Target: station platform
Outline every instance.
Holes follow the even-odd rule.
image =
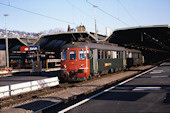
[[[41,73],[41,74],[32,73],[32,69],[15,69],[11,72],[3,71],[1,69],[0,74],[0,87],[2,86],[15,84],[25,82],[36,80],[46,79],[46,78],[58,76],[59,74],[60,69],[58,68],[53,69],[55,68],[51,69],[47,69],[49,70],[43,69]]]
[[[45,79],[50,77],[44,76],[39,76],[35,75],[34,77],[34,75],[30,75],[27,73],[23,73],[21,74],[11,76],[1,77],[0,78],[0,87],[3,86],[15,84],[20,83],[31,81]]]
[[[30,100],[19,105],[12,106],[8,108],[4,108],[3,110],[0,110],[0,112],[5,113],[19,113],[28,112],[32,113],[40,110],[44,108],[61,102],[66,101],[71,97],[81,95],[85,95],[91,92],[96,90],[100,87],[103,87],[108,84],[113,83],[119,80],[122,80],[128,77],[133,76],[133,75],[138,73],[139,69],[140,70],[142,71],[154,67],[151,65],[147,65],[149,66],[142,66],[134,68],[132,69],[134,70],[128,70],[130,71],[116,73],[109,75],[101,77],[98,78],[88,82],[74,87],[70,87],[64,90],[63,90],[56,92],[55,93],[40,97],[41,98],[35,98],[32,100]]]
[[[40,73],[35,73],[31,72],[31,69],[23,69],[25,70],[20,70],[16,71],[16,70],[11,73],[6,74],[8,75],[2,76],[0,78],[0,98],[2,98],[15,95],[22,93],[23,93],[40,89],[47,87],[51,87],[59,84],[59,80],[58,77],[60,73],[59,70],[49,72],[43,71]]]

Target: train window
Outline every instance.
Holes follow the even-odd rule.
[[[102,51],[102,58],[105,59],[106,58],[105,55],[105,51]]]
[[[129,58],[128,55],[129,54],[127,50],[126,52],[126,58]]]
[[[79,53],[79,59],[82,60],[86,59],[86,51],[84,50],[80,50]]]
[[[108,51],[108,57],[110,60],[111,56],[111,51]]]
[[[139,58],[139,53],[137,53],[137,57]]]
[[[134,57],[133,55],[134,58],[138,58],[137,53],[134,53]]]
[[[116,51],[111,51],[111,58],[113,59],[117,58],[117,54]]]
[[[62,51],[61,54],[61,60],[67,60],[67,51]]]
[[[123,52],[121,50],[120,54],[120,58],[123,58]]]
[[[111,51],[111,59],[115,58],[113,56],[113,51]]]
[[[132,52],[129,52],[128,58],[132,58]]]
[[[76,51],[70,51],[70,60],[75,60],[76,58]]]
[[[120,53],[121,52],[117,51],[117,58],[120,58]]]
[[[140,58],[140,53],[138,53],[138,58]]]
[[[142,58],[142,54],[140,52],[139,54],[139,58]]]
[[[105,51],[101,50],[101,59],[104,59],[104,52]]]
[[[99,51],[98,49],[98,59],[101,59],[100,49]]]
[[[107,59],[107,51],[103,52],[105,53],[105,59]]]

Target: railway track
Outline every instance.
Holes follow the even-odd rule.
[[[91,79],[86,81],[78,82],[70,82],[72,83],[64,82],[59,84],[58,86],[45,88],[40,90],[29,92],[21,94],[18,95],[5,98],[1,98],[0,101],[0,107],[1,109],[6,107],[10,107],[16,105],[17,105],[24,102],[30,100],[28,101],[35,99],[35,98],[39,98],[43,96],[51,94],[56,92],[59,91],[72,87],[74,87],[81,86],[81,85],[92,81],[98,79],[103,78],[101,77],[111,76],[111,74],[107,74],[109,75],[98,77],[94,77]]]
[[[34,100],[32,99],[38,98],[42,96],[44,96],[48,94],[54,93],[54,92],[63,90],[67,88],[67,87],[71,87],[73,85],[68,83],[67,83],[63,83],[59,85],[54,87],[46,88],[39,90],[26,93],[21,94],[14,96],[9,97],[0,99],[0,108],[3,108],[8,107],[22,103],[29,100]]]
[[[109,77],[115,75],[113,74],[118,74],[123,72],[117,72],[119,73],[114,73],[103,76],[97,77],[99,78],[94,78],[90,80],[81,82],[74,83],[70,83],[66,82],[67,83],[62,83],[59,85],[54,87],[46,88],[36,91],[31,92],[18,95],[6,98],[2,98],[0,101],[0,105],[1,109],[4,108],[21,105],[22,104],[27,102],[32,101],[39,98],[44,97],[47,95],[56,93],[60,91],[65,90],[68,88],[72,88],[82,86],[84,84],[88,84],[88,83],[96,81],[97,80],[98,82],[100,78],[101,79]],[[89,91],[84,93],[84,94],[88,94],[96,90],[98,90],[102,88],[103,86],[99,87],[98,87],[94,90],[89,90]],[[121,80],[114,81],[107,85],[115,84],[114,83],[122,80],[124,79],[119,79]],[[77,97],[75,96],[68,98],[71,100],[73,100]],[[140,72],[138,69],[138,73]],[[64,101],[64,102],[68,102],[66,101],[68,100]]]
[[[58,86],[50,87],[39,90],[34,91],[21,94],[5,98],[1,98],[0,101],[0,107],[1,109],[6,107],[10,107],[16,105],[17,105],[24,102],[30,100],[28,101],[35,99],[35,98],[39,98],[43,96],[51,94],[56,92],[59,91],[72,87],[80,86],[80,85],[94,80],[98,78],[94,78],[88,81],[79,82],[75,83],[74,82],[70,83],[66,82],[60,83]]]

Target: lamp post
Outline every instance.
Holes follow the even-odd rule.
[[[5,37],[6,43],[6,62],[7,60],[6,64],[6,68],[10,67],[9,66],[9,58],[8,45],[8,41],[7,28],[6,17],[10,15],[7,14],[4,14],[5,18],[5,26],[6,38]]]
[[[89,2],[88,1],[88,0],[85,1],[94,7],[94,13],[95,25],[95,36],[98,41],[97,35],[97,31],[96,18],[96,9],[98,6],[93,4]]]
[[[97,31],[96,18],[96,8],[99,6],[94,5],[93,6],[95,10],[94,16],[95,22],[95,36],[97,40]]]

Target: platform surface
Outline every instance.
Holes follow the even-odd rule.
[[[58,76],[58,73],[60,72],[43,72],[41,75],[28,72],[18,72],[7,76],[1,77],[0,78],[0,87],[3,86],[15,84],[26,82],[38,80],[44,79],[52,77]]]
[[[143,75],[114,89],[110,90],[109,92],[105,93],[104,94],[92,99],[84,104],[80,105],[79,106],[74,108],[67,112],[69,113],[96,112],[104,113],[106,112],[110,113],[111,112],[119,113],[126,112],[130,113],[134,112],[136,113],[140,112],[144,113],[153,112],[161,113],[164,112],[169,113],[170,111],[170,62],[166,63],[162,64],[164,65],[159,66],[155,69],[154,70]]]

